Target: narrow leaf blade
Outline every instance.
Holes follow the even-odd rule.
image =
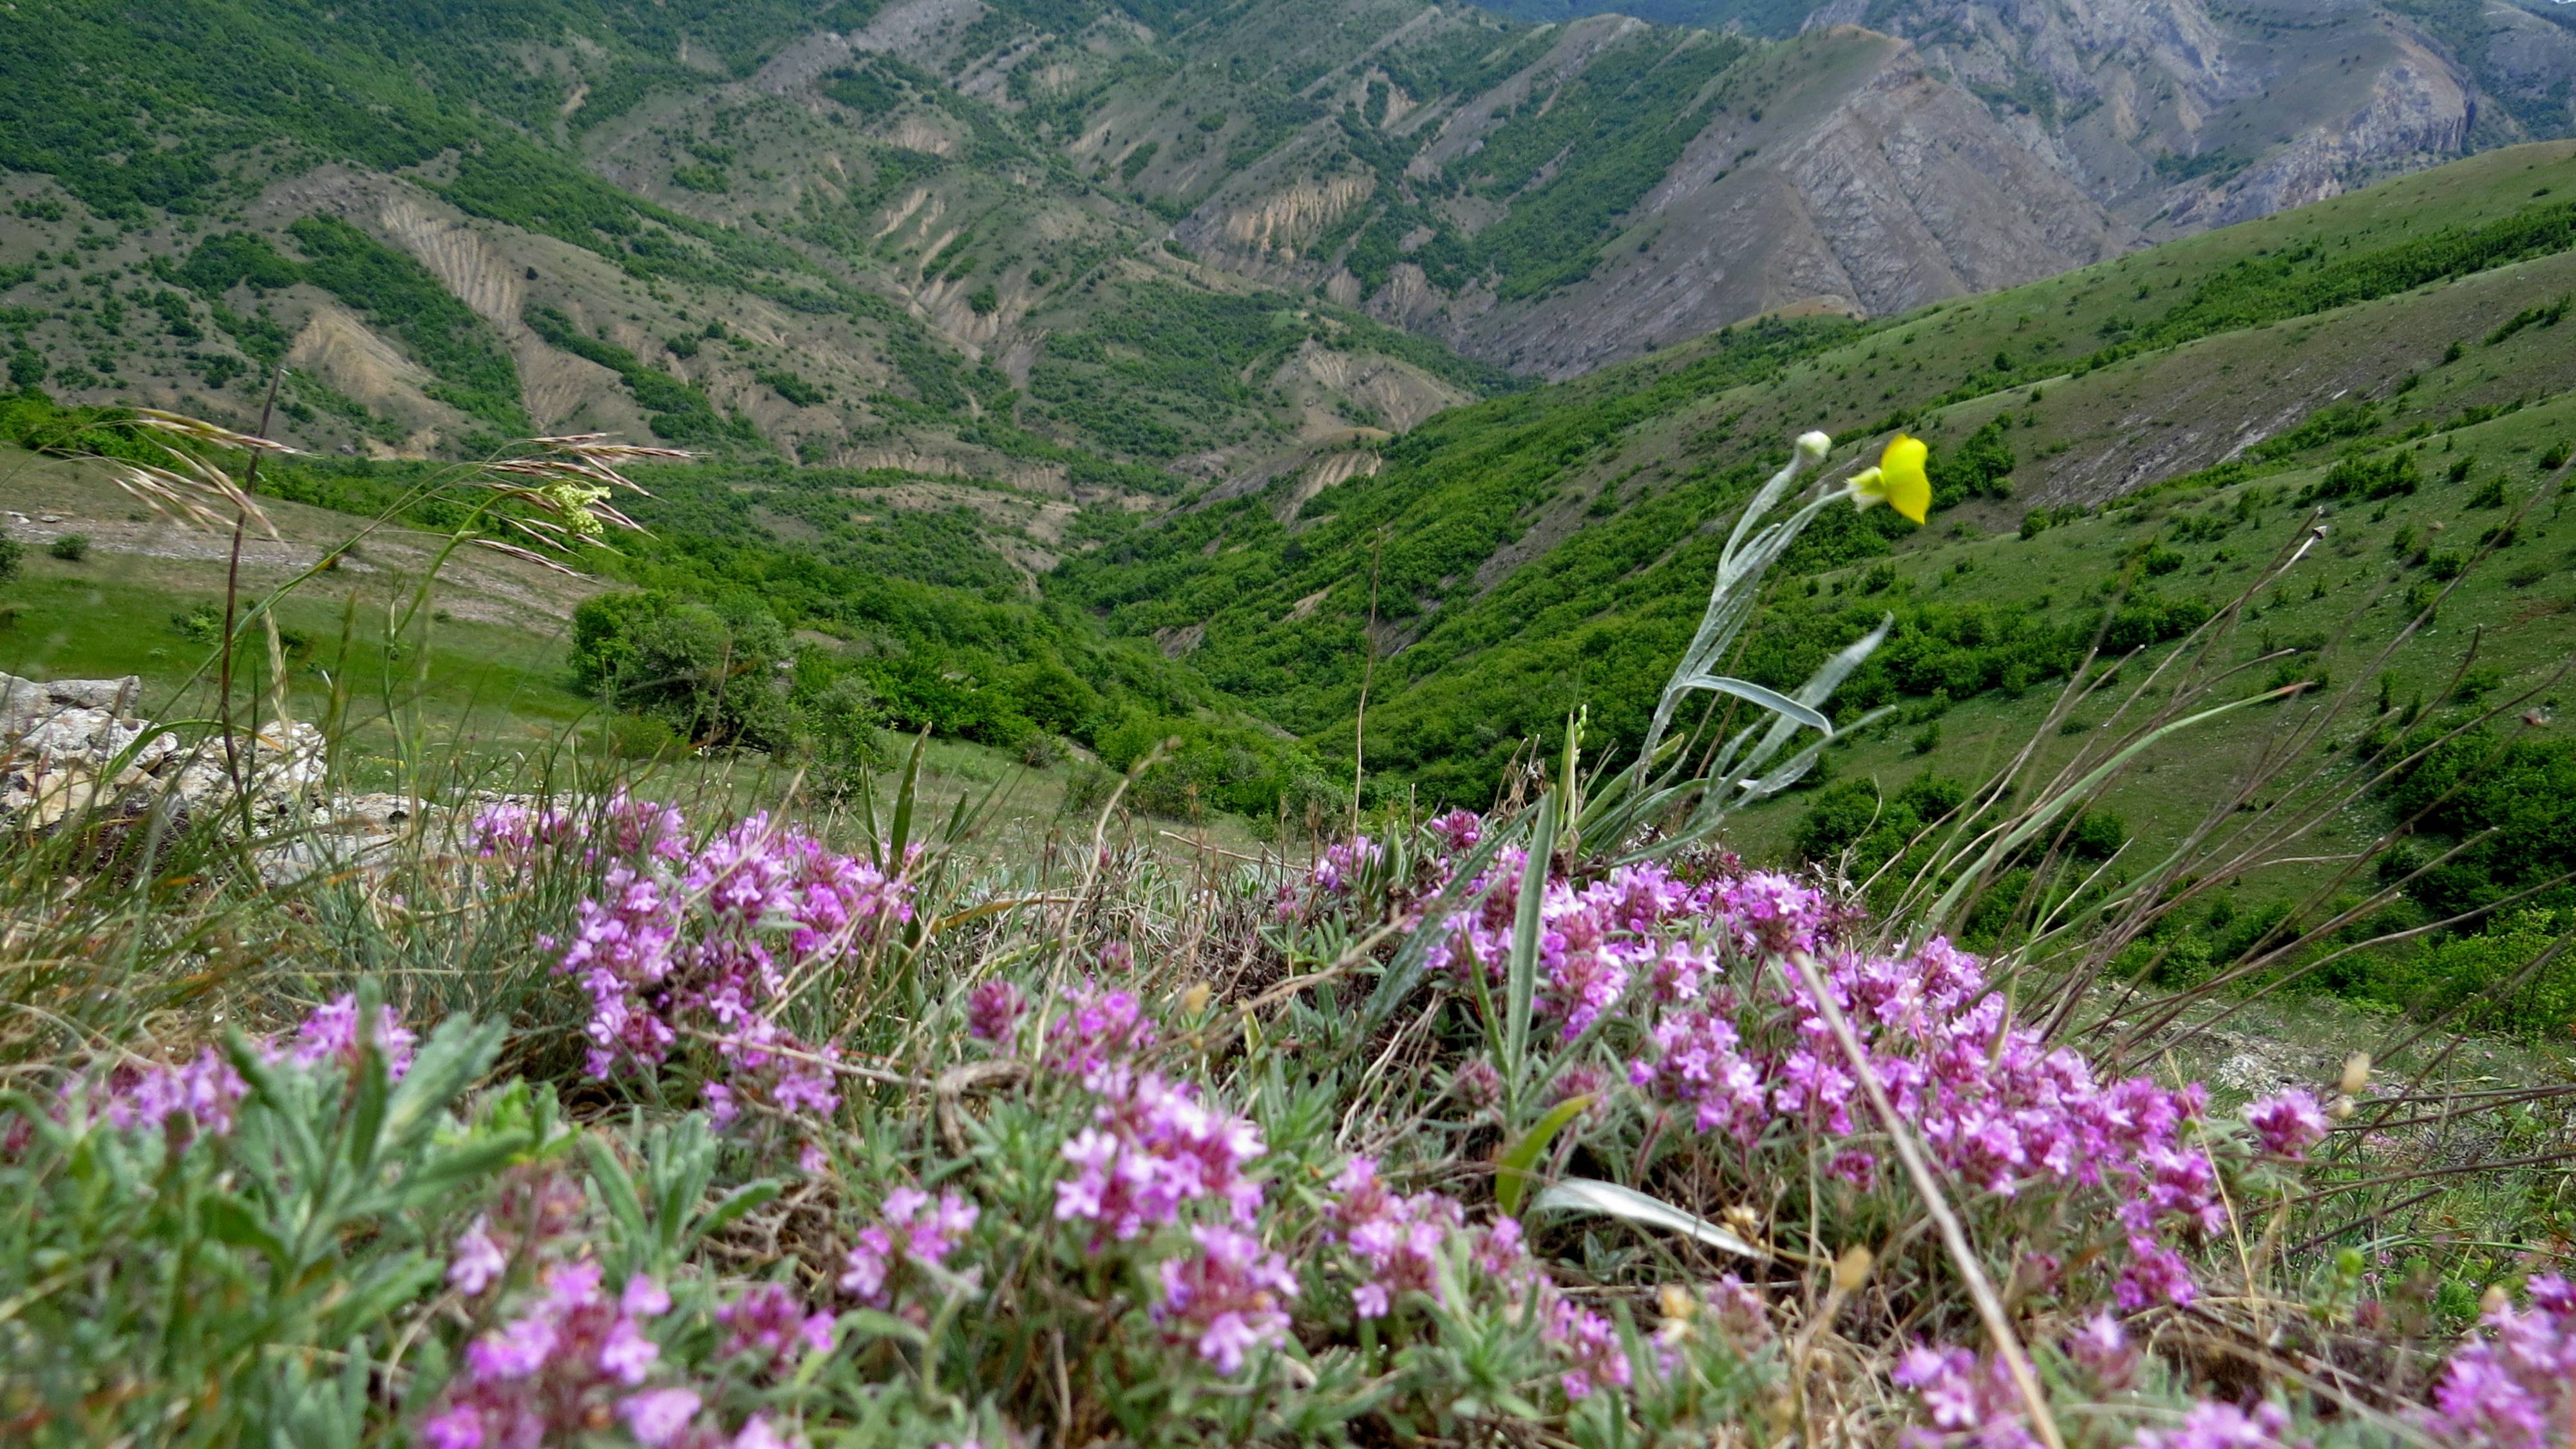
[[[1503,1068],[1516,1100],[1521,1073],[1526,1057],[1535,992],[1538,952],[1544,924],[1543,903],[1548,870],[1559,833],[1558,797],[1553,792],[1541,798],[1522,879],[1508,969]]]
[[[1775,690],[1745,680],[1711,674],[1702,674],[1685,681],[1683,688],[1727,694],[1745,700],[1771,712],[1828,734],[1832,733],[1831,721],[1817,710]]]
[[[1532,1212],[1577,1211],[1607,1216],[1680,1234],[1724,1251],[1751,1258],[1766,1258],[1770,1254],[1728,1230],[1643,1192],[1610,1182],[1577,1178],[1555,1184],[1543,1191],[1532,1205]]]
[[[1497,1158],[1496,1191],[1497,1202],[1507,1216],[1517,1216],[1532,1170],[1560,1132],[1594,1101],[1594,1094],[1581,1094],[1563,1101],[1502,1152]]]

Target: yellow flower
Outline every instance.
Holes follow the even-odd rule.
[[[1931,490],[1925,468],[1929,448],[1920,440],[1900,432],[1886,445],[1879,464],[1853,476],[1849,484],[1857,507],[1865,509],[1879,502],[1887,502],[1899,514],[1918,524],[1924,523],[1931,501]]]

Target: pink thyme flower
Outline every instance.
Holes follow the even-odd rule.
[[[2528,1306],[2517,1311],[2509,1302],[2498,1302],[2484,1317],[2487,1335],[2456,1350],[2436,1387],[2433,1409],[2418,1420],[2439,1442],[2467,1449],[2555,1449],[2570,1443],[2571,1425],[2576,1425],[2576,1285],[2553,1273],[2533,1278],[2526,1287]]]
[[[1104,1236],[1129,1241],[1149,1227],[1172,1222],[1184,1204],[1206,1198],[1224,1202],[1237,1222],[1250,1223],[1263,1197],[1263,1185],[1246,1170],[1265,1150],[1258,1129],[1248,1120],[1223,1114],[1200,1103],[1194,1087],[1120,1067],[1104,1069],[1096,1085],[1102,1097],[1093,1124],[1064,1145],[1060,1154],[1075,1171],[1057,1183],[1057,1219],[1093,1221]]]
[[[843,1291],[872,1306],[884,1306],[891,1300],[889,1285],[899,1265],[907,1261],[924,1268],[940,1268],[979,1219],[981,1210],[974,1202],[951,1190],[935,1200],[917,1188],[905,1186],[890,1190],[882,1204],[880,1222],[861,1230],[845,1256],[845,1270],[838,1281]]]
[[[2121,1322],[2108,1312],[2097,1313],[2067,1337],[2064,1344],[2068,1357],[2091,1374],[2101,1390],[2124,1390],[2134,1383],[2140,1364],[2140,1352],[2129,1340]]]
[[[1014,984],[1001,978],[993,978],[980,983],[970,992],[967,1005],[968,1030],[971,1037],[1007,1048],[1015,1040],[1019,1020],[1025,1008],[1025,997]]]
[[[2148,1428],[2139,1431],[2132,1442],[2135,1449],[2283,1449],[2290,1424],[2288,1413],[2279,1406],[2268,1401],[2256,1404],[2250,1413],[2231,1404],[2206,1402],[2193,1406],[2178,1429],[2167,1431]]]
[[[1086,987],[1066,992],[1063,1013],[1048,1027],[1044,1066],[1078,1078],[1095,1091],[1107,1070],[1154,1046],[1157,1031],[1130,992]]]
[[[683,1434],[703,1403],[699,1394],[687,1388],[665,1388],[631,1395],[619,1402],[617,1411],[639,1443],[650,1449],[663,1449]]]
[[[1581,1400],[1603,1386],[1626,1388],[1632,1381],[1633,1368],[1613,1324],[1606,1317],[1583,1309],[1566,1299],[1555,1299],[1541,1336],[1568,1364],[1559,1381],[1568,1399]]]
[[[587,1419],[593,1408],[615,1398],[622,1415],[630,1404],[645,1421],[628,1420],[636,1435],[668,1429],[659,1443],[670,1443],[696,1414],[697,1396],[686,1389],[645,1389],[661,1358],[659,1347],[645,1331],[645,1322],[670,1310],[670,1297],[652,1278],[637,1274],[613,1300],[604,1290],[600,1265],[586,1258],[552,1264],[539,1275],[536,1291],[517,1304],[517,1312],[468,1344],[462,1367],[420,1427],[424,1442],[450,1446],[499,1446],[571,1441],[595,1426]]]
[[[235,1107],[248,1095],[249,1086],[226,1058],[210,1046],[188,1063],[175,1066],[156,1062],[139,1065],[121,1065],[106,1074],[100,1110],[107,1121],[118,1128],[162,1128],[176,1118],[192,1128],[223,1137],[233,1130]]]
[[[796,1292],[784,1283],[759,1284],[716,1311],[716,1320],[731,1330],[721,1351],[727,1357],[748,1355],[761,1372],[784,1373],[806,1352],[830,1352],[836,1339],[834,1319],[828,1312],[810,1311]]]
[[[2328,1118],[2309,1093],[2294,1089],[2255,1102],[2247,1108],[2245,1119],[2269,1153],[2296,1161],[2305,1159],[2307,1149],[2326,1138],[2331,1128]]]
[[[1434,1192],[1407,1196],[1387,1191],[1379,1179],[1375,1160],[1364,1156],[1351,1158],[1330,1186],[1340,1199],[1328,1210],[1328,1221],[1367,1275],[1353,1293],[1354,1308],[1360,1318],[1384,1318],[1405,1294],[1418,1292],[1438,1298],[1438,1257],[1450,1234],[1461,1226],[1463,1215],[1456,1200]]]
[[[359,1053],[359,1020],[356,994],[347,993],[316,1009],[302,1025],[290,1058],[296,1065],[308,1068],[327,1061],[354,1068]],[[416,1037],[400,1024],[399,1015],[392,1006],[381,1006],[373,1043],[385,1061],[388,1077],[398,1081],[409,1067]]]
[[[1428,828],[1446,851],[1452,854],[1462,854],[1473,849],[1479,842],[1483,833],[1483,820],[1471,810],[1455,809],[1428,822]]]
[[[449,1282],[468,1298],[478,1296],[507,1269],[507,1256],[489,1234],[489,1214],[478,1216],[465,1232],[455,1240],[447,1277]]]
[[[1153,1309],[1153,1317],[1196,1345],[1197,1352],[1223,1375],[1232,1376],[1242,1368],[1250,1351],[1284,1342],[1290,1321],[1283,1305],[1297,1296],[1297,1282],[1283,1255],[1265,1251],[1257,1239],[1225,1226],[1200,1226],[1191,1231],[1200,1251],[1196,1256],[1166,1260],[1161,1266],[1162,1301]]]

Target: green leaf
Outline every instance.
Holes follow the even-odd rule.
[[[496,1174],[514,1163],[537,1142],[534,1132],[516,1130],[494,1133],[466,1142],[407,1173],[389,1198],[392,1206],[418,1206],[458,1185]]]
[[[1722,693],[1743,699],[1771,712],[1830,735],[1833,731],[1830,719],[1813,708],[1774,690],[1740,679],[1710,674],[1702,674],[1682,682],[1678,688]]]
[[[1509,964],[1502,1065],[1511,1100],[1517,1103],[1526,1056],[1536,987],[1537,961],[1544,924],[1543,903],[1548,871],[1559,832],[1558,797],[1553,792],[1541,798],[1522,879]]]
[[[352,1170],[364,1177],[377,1162],[391,1089],[387,1065],[366,1024],[375,1019],[371,1006],[361,1003],[361,1031],[365,1037],[357,1068],[353,1104],[346,1142],[346,1159]]]
[[[863,768],[858,795],[865,835],[865,841],[871,862],[881,870],[886,868],[882,833],[879,826],[874,798],[875,782],[874,772]]]
[[[684,1247],[724,1228],[755,1209],[778,1197],[783,1187],[776,1179],[764,1178],[747,1183],[733,1190],[690,1228]]]
[[[1619,1184],[1577,1177],[1546,1188],[1531,1206],[1534,1213],[1561,1210],[1593,1213],[1678,1233],[1721,1250],[1752,1258],[1767,1258],[1769,1254],[1726,1229],[1654,1197]]]
[[[929,731],[926,726],[917,737],[908,759],[895,803],[891,826],[892,830],[887,859],[882,868],[890,871],[899,870],[903,865],[917,799],[919,773],[926,748]]]
[[[926,1347],[929,1341],[927,1333],[921,1328],[892,1314],[872,1309],[859,1309],[843,1314],[838,1322],[842,1327],[869,1337],[894,1338],[918,1347]]]
[[[257,1099],[272,1109],[269,1116],[282,1127],[295,1163],[295,1176],[305,1182],[317,1181],[326,1175],[327,1156],[304,1111],[299,1111],[286,1085],[266,1057],[236,1030],[226,1036],[226,1054]]]
[[[581,1148],[591,1179],[623,1242],[629,1246],[645,1240],[648,1227],[643,1207],[632,1176],[614,1150],[599,1132],[583,1133]]]
[[[282,1276],[292,1272],[291,1255],[285,1244],[246,1204],[231,1193],[209,1193],[200,1203],[200,1221],[207,1233],[218,1241],[232,1245],[252,1248],[268,1260],[273,1270]]]
[[[435,1125],[441,1111],[487,1070],[497,1057],[507,1030],[503,1023],[478,1024],[460,1016],[444,1021],[417,1053],[388,1104],[382,1131],[385,1142],[406,1145]]]
[[[445,1264],[418,1252],[409,1250],[392,1259],[373,1265],[352,1284],[347,1278],[339,1281],[349,1289],[332,1301],[328,1317],[336,1336],[367,1331],[441,1281]]]
[[[1594,1094],[1581,1094],[1560,1103],[1522,1136],[1507,1146],[1497,1158],[1496,1200],[1506,1216],[1517,1216],[1533,1169],[1560,1131],[1593,1103]]]

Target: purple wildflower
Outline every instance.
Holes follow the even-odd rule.
[[[978,1221],[981,1208],[955,1191],[945,1192],[936,1200],[915,1187],[903,1186],[888,1192],[881,1209],[881,1222],[861,1230],[845,1256],[845,1270],[838,1281],[843,1291],[872,1306],[883,1307],[891,1300],[889,1285],[899,1264],[907,1260],[923,1268],[939,1268]]]
[[[1265,1251],[1257,1239],[1225,1226],[1200,1226],[1191,1231],[1200,1250],[1197,1256],[1167,1260],[1161,1266],[1162,1301],[1154,1308],[1154,1317],[1194,1343],[1197,1353],[1229,1377],[1243,1367],[1248,1351],[1284,1342],[1290,1321],[1283,1305],[1297,1296],[1297,1282],[1283,1255]]]
[[[1559,1381],[1568,1399],[1581,1400],[1602,1386],[1628,1387],[1632,1380],[1632,1367],[1614,1325],[1605,1317],[1584,1309],[1561,1297],[1554,1301],[1541,1336],[1568,1364]]]
[[[830,1352],[836,1339],[832,1314],[809,1310],[797,1293],[785,1284],[765,1283],[754,1287],[716,1311],[716,1320],[731,1330],[721,1352],[726,1356],[750,1355],[762,1370],[773,1374],[785,1372],[806,1352]]]
[[[359,1022],[357,997],[349,992],[315,1010],[301,1026],[296,1044],[290,1055],[296,1065],[308,1068],[327,1061],[354,1068],[359,1052]],[[399,1080],[409,1068],[416,1036],[401,1025],[395,1008],[383,1005],[374,1034],[374,1045],[384,1060],[389,1078]]]
[[[1225,1115],[1200,1102],[1193,1087],[1122,1067],[1103,1070],[1094,1122],[1062,1147],[1061,1154],[1076,1171],[1057,1183],[1057,1219],[1093,1221],[1103,1235],[1127,1242],[1151,1226],[1173,1222],[1183,1204],[1202,1199],[1223,1200],[1236,1222],[1250,1222],[1262,1199],[1263,1187],[1246,1169],[1265,1149],[1258,1129],[1246,1119]]]
[[[670,1297],[656,1282],[639,1274],[612,1300],[603,1289],[601,1267],[593,1260],[581,1259],[549,1266],[539,1277],[536,1293],[520,1304],[518,1312],[468,1344],[463,1367],[420,1427],[423,1442],[458,1449],[572,1441],[616,1413],[647,1445],[668,1445],[690,1425],[700,1402],[696,1392],[683,1388],[643,1388],[662,1357],[658,1346],[645,1331],[645,1322],[669,1311]]]
[[[2282,1449],[2290,1423],[2287,1412],[2271,1402],[2260,1402],[2249,1412],[2226,1403],[2201,1403],[2191,1408],[2178,1430],[2141,1429],[2133,1440],[2133,1449]]]
[[[1460,1227],[1463,1215],[1456,1201],[1436,1192],[1407,1196],[1388,1192],[1378,1178],[1376,1161],[1364,1156],[1351,1158],[1331,1185],[1340,1200],[1330,1209],[1328,1220],[1367,1275],[1353,1293],[1354,1308],[1360,1318],[1383,1318],[1404,1294],[1416,1292],[1438,1297],[1437,1258],[1449,1235]]]
[[[1025,1009],[1025,998],[1018,988],[1008,980],[993,978],[980,983],[970,992],[967,1005],[967,1021],[970,1036],[1006,1048],[1015,1040],[1019,1020]]]
[[[2498,1449],[2543,1449],[2569,1443],[2576,1432],[2576,1285],[2553,1273],[2533,1278],[2527,1286],[2528,1307],[2517,1311],[2509,1302],[2496,1302],[2484,1317],[2488,1335],[2455,1351],[2436,1388],[2433,1410],[2422,1419],[2423,1426],[2445,1444]]]
[[[662,1449],[671,1444],[690,1426],[702,1403],[700,1394],[685,1388],[666,1388],[632,1395],[621,1401],[617,1411],[637,1441],[651,1449]]]
[[[1050,1069],[1080,1078],[1096,1091],[1105,1071],[1154,1045],[1157,1032],[1131,992],[1085,988],[1067,992],[1063,1013],[1049,1026],[1044,1063]]]
[[[2304,1160],[2308,1148],[2325,1139],[2331,1129],[2327,1116],[2308,1092],[2293,1089],[2250,1104],[2245,1119],[2270,1154],[2296,1161]]]

